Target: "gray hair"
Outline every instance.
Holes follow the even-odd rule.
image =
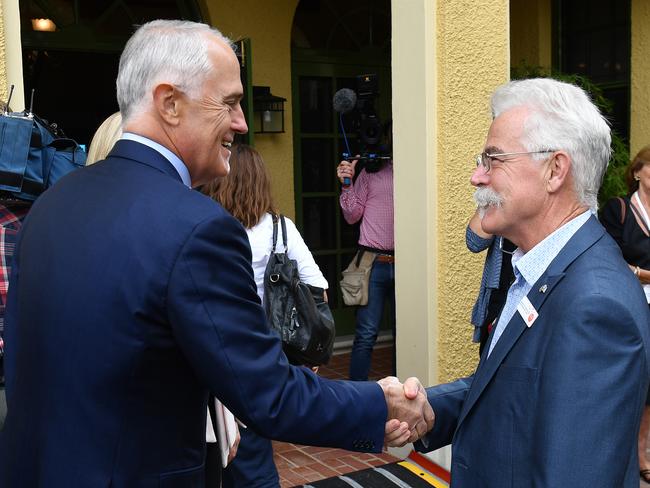
[[[164,81],[171,83],[192,98],[199,98],[200,89],[207,76],[214,68],[208,57],[208,48],[211,36],[215,36],[234,49],[232,42],[217,30],[205,24],[176,20],[156,20],[142,25],[128,41],[120,58],[118,74],[116,84],[118,104],[124,121],[148,107],[152,100],[150,93],[155,84]]]
[[[597,210],[597,195],[611,155],[611,136],[609,124],[584,90],[574,85],[547,78],[537,78],[513,81],[498,88],[491,97],[492,114],[494,118],[507,111],[517,107],[525,107],[532,111],[524,123],[522,142],[527,151],[564,150],[572,158],[572,173],[577,197],[580,202],[593,210]],[[549,155],[540,154],[535,159],[543,159]]]

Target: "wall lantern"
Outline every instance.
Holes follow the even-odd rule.
[[[284,133],[284,103],[287,99],[272,95],[270,91],[270,87],[264,86],[253,86],[254,133]]]
[[[56,32],[56,26],[54,22],[50,19],[38,18],[31,19],[32,27],[33,31],[50,32]]]

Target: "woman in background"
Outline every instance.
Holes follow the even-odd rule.
[[[87,155],[86,166],[96,163],[97,161],[105,159],[108,154],[114,145],[121,136],[122,132],[121,126],[122,122],[121,114],[116,112],[103,121],[95,133],[90,144]]]
[[[650,145],[646,145],[636,156],[628,166],[626,176],[629,193],[625,198],[612,198],[605,205],[601,213],[601,222],[620,247],[625,260],[630,268],[643,286],[647,301],[650,305]],[[640,469],[640,476],[646,483],[650,483],[650,463],[646,456],[648,436],[650,432],[650,389],[645,404],[638,439],[638,453]]]
[[[203,192],[218,202],[243,224],[247,232],[252,252],[252,265],[258,294],[263,302],[264,286],[264,273],[271,253],[273,230],[272,214],[277,213],[272,200],[270,179],[263,160],[256,150],[246,145],[237,145],[232,148],[230,160],[230,173],[226,177],[217,179],[203,188]],[[227,466],[223,473],[223,488],[243,487],[258,488],[280,487],[277,470],[273,461],[273,452],[270,440],[258,436],[249,429],[241,429],[241,439],[237,455],[231,464]],[[328,289],[328,284],[292,220],[285,217],[287,232],[287,253],[289,258],[296,260],[301,281],[313,286]],[[278,232],[278,248],[283,248],[282,233]]]

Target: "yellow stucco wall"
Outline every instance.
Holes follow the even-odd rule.
[[[473,190],[468,180],[475,166],[473,156],[482,149],[491,119],[488,106],[489,96],[495,87],[507,81],[509,76],[509,23],[508,0],[488,0],[478,3],[471,0],[439,0],[438,5],[437,27],[438,117],[437,179],[438,205],[438,262],[439,318],[438,354],[439,362],[439,381],[446,381],[471,372],[475,368],[478,354],[476,346],[471,343],[472,329],[469,320],[481,277],[484,255],[474,255],[467,250],[464,239],[466,225],[475,208],[471,197]]]
[[[511,62],[514,67],[524,62],[531,66],[540,66],[546,69],[551,68],[551,0],[510,0],[510,32]]]
[[[269,86],[274,95],[287,98],[285,105],[285,134],[255,134],[255,145],[267,163],[272,178],[274,199],[281,212],[293,218],[295,213],[293,163],[291,89],[291,30],[295,9],[299,0],[267,0],[262,2],[257,0],[205,0],[203,7],[207,17],[205,20],[232,39],[251,38],[253,61],[253,85]]]
[[[632,157],[640,148],[650,143],[650,2],[646,0],[632,0],[631,43],[632,54],[631,59],[631,118],[630,151]]]

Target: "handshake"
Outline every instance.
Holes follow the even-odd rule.
[[[408,378],[403,385],[397,377],[387,377],[377,381],[384,393],[388,410],[388,420],[385,425],[384,445],[394,447],[400,447],[410,442],[414,442],[424,436],[434,425],[434,413],[429,403],[423,386],[417,378]]]

